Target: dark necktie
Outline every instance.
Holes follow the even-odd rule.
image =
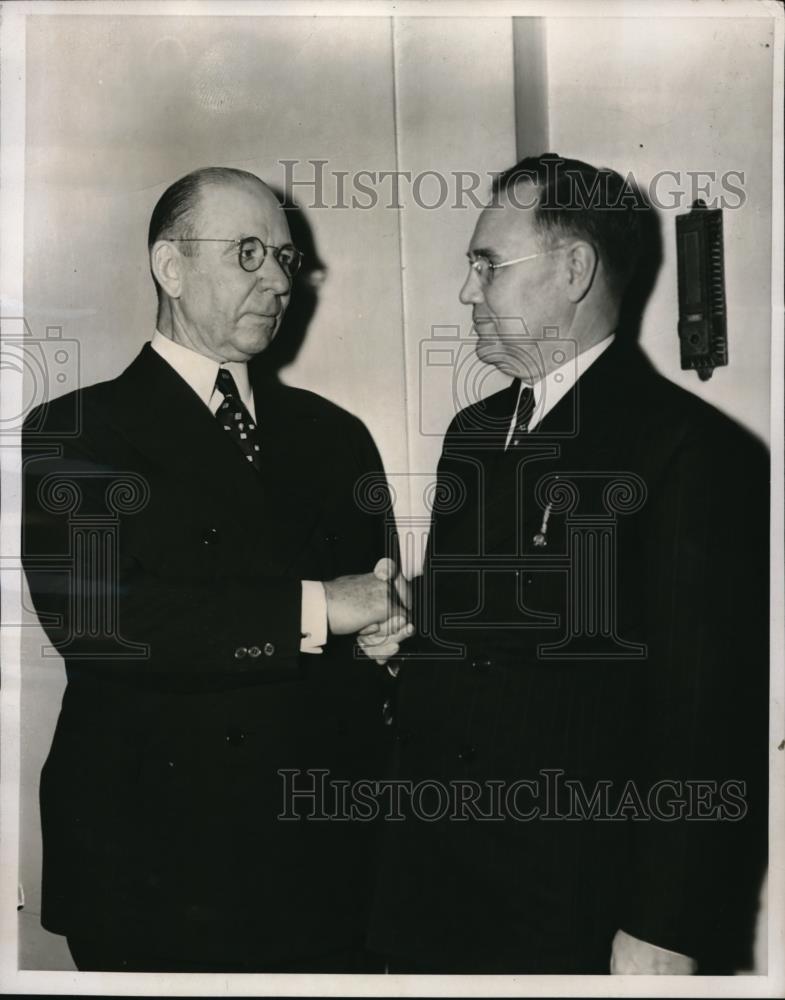
[[[242,402],[235,382],[230,372],[223,368],[219,368],[216,380],[216,387],[225,397],[216,414],[217,419],[238,447],[249,463],[253,464],[257,470],[261,470],[260,448],[256,423]]]
[[[509,447],[517,447],[521,444],[521,440],[528,430],[528,426],[534,411],[535,405],[533,390],[529,387],[524,385],[519,397],[516,410],[513,432],[510,441]]]

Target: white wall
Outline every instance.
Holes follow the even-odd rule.
[[[665,176],[656,186],[661,202],[673,203],[672,191],[683,195],[680,207],[662,209],[664,261],[642,325],[641,343],[660,372],[732,416],[769,441],[769,349],[771,330],[771,156],[773,20],[760,18],[629,18],[548,19],[547,23],[547,71],[549,106],[549,144],[552,151],[618,170],[624,176],[631,171],[644,188],[660,170],[676,170],[683,176],[680,182]],[[716,370],[710,381],[702,384],[695,373],[680,371],[677,330],[678,312],[675,242],[675,216],[687,211],[695,196],[687,171],[714,171],[719,177],[728,171],[743,171],[745,202],[741,207],[724,211],[727,312],[730,366]],[[708,186],[715,197],[723,193],[720,182]]]
[[[47,323],[63,325],[63,337],[76,337],[81,345],[83,385],[116,374],[132,359],[155,327],[154,295],[146,257],[146,232],[152,206],[171,181],[201,165],[224,165],[244,168],[279,186],[285,178],[281,160],[328,159],[330,171],[395,168],[390,20],[385,18],[338,20],[322,18],[33,17],[28,24],[28,158],[25,239],[25,312],[35,334]],[[400,263],[397,214],[380,205],[368,211],[304,209],[313,228],[318,252],[329,268],[315,319],[288,381],[314,389],[363,415],[393,466],[405,467],[403,437],[391,428],[388,412],[402,412]],[[314,167],[294,168],[297,179],[312,179]],[[300,187],[295,193],[310,199],[313,191]]]
[[[404,548],[409,541],[407,568],[416,574],[420,569],[429,518],[427,498],[447,425],[459,409],[510,381],[476,360],[470,310],[457,299],[467,273],[466,251],[480,210],[466,192],[471,182],[459,173],[480,175],[474,196],[482,205],[489,197],[492,172],[515,161],[515,134],[511,20],[507,19],[403,18],[395,23],[395,70],[399,169],[417,176],[433,170],[445,178],[446,192],[433,177],[403,202],[401,225],[405,363],[407,394],[406,428],[410,450],[408,467],[388,467],[388,472],[404,472],[410,485],[408,513],[413,523],[398,517]]]

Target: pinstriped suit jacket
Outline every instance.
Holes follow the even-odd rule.
[[[639,351],[620,336],[518,449],[502,450],[515,396],[508,389],[459,413],[447,431],[439,468],[441,505],[434,509],[428,555],[418,591],[420,641],[400,671],[394,776],[402,780],[475,783],[482,791],[473,815],[389,824],[370,937],[376,949],[444,971],[512,972],[607,972],[611,938],[619,927],[642,940],[700,958],[705,970],[744,965],[765,850],[768,626],[768,462],[764,450],[750,435],[711,407],[657,375]],[[522,786],[514,804],[524,814],[538,807],[538,818],[490,820],[493,781],[505,790],[522,780],[539,784]],[[615,819],[584,818],[565,782],[576,782],[586,801],[607,786]],[[546,547],[535,545],[550,501]],[[653,795],[656,815],[645,817]]]

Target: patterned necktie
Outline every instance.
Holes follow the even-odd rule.
[[[514,427],[512,436],[510,440],[510,447],[516,447],[520,446],[522,438],[528,432],[528,426],[534,411],[535,405],[533,390],[529,387],[524,385],[519,397],[516,410]]]
[[[248,462],[253,464],[257,470],[261,470],[260,451],[256,423],[242,402],[235,382],[230,372],[223,368],[219,368],[216,380],[216,388],[225,396],[215,416],[243,454]]]

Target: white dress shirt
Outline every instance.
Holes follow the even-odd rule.
[[[245,362],[226,362],[220,363],[170,339],[156,330],[150,345],[174,370],[187,384],[215,416],[225,397],[216,387],[217,370],[222,367],[229,371],[235,381],[241,401],[255,421],[256,415],[253,394]],[[302,581],[301,628],[302,637],[300,651],[306,653],[321,653],[327,638],[327,608],[325,591],[322,583],[317,581]],[[265,428],[260,428],[262,435]]]
[[[612,343],[615,337],[612,332],[607,337],[579,355],[574,359],[551,371],[543,378],[532,384],[534,395],[534,410],[528,424],[528,431],[532,431],[568,392],[586,371]],[[525,383],[521,382],[516,406],[511,416],[511,420],[505,444],[505,451],[509,445],[514,432],[518,405]]]

